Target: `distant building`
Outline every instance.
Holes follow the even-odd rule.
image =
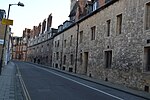
[[[12,54],[11,50],[12,51],[11,45],[12,46],[11,36],[12,32],[11,34],[11,29],[8,25],[7,29],[6,33],[7,32],[6,34],[5,43],[3,55],[3,63],[7,64],[7,63],[11,58],[11,52]],[[0,10],[0,57],[2,54],[2,48],[4,41],[4,37],[6,25],[2,25],[1,22],[3,18],[6,18],[6,14],[5,10],[1,9]]]
[[[21,42],[22,45],[21,50],[22,54],[21,59],[22,61],[26,61],[27,59],[27,48],[28,40],[30,37],[30,33],[31,29],[24,28],[26,29],[23,31],[22,42],[21,40],[22,44]]]
[[[17,60],[22,60],[22,37],[12,37],[13,39],[13,50],[12,59]]]
[[[6,18],[6,14],[5,10],[1,9],[0,10],[0,21],[4,18]]]
[[[1,23],[2,19],[6,17],[6,13],[5,10],[1,10],[0,8],[0,51],[1,53],[1,50],[4,39],[5,25],[2,25]],[[2,54],[0,54],[0,55],[1,55]]]
[[[34,26],[31,30],[29,34],[28,42],[27,53],[27,61],[31,61],[37,63],[44,64],[52,66],[52,54],[53,46],[52,42],[53,44],[53,39],[52,39],[55,34],[56,34],[58,30],[54,28],[51,28],[52,20],[52,14],[50,14],[46,20],[45,18],[41,24],[40,22],[38,26]]]

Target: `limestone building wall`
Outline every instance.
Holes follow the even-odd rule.
[[[56,68],[62,69],[62,56],[63,46],[62,48],[63,44],[62,45],[63,38],[63,34],[61,34],[56,36],[55,36],[53,40],[53,43],[52,52],[53,50],[52,55],[52,61],[53,65],[52,66]]]
[[[64,35],[63,44],[63,66],[65,69],[66,70],[71,72],[75,72],[75,64],[76,60],[75,62],[76,56],[76,44],[77,32],[76,28],[77,30],[77,26],[74,26],[70,28],[62,33]],[[65,57],[66,55],[66,59]]]
[[[85,69],[83,72],[89,76],[109,81],[114,83],[125,84],[125,85],[137,88],[137,87],[143,89],[142,83],[144,82],[143,77],[145,77],[140,75],[143,70],[142,62],[143,48],[144,41],[140,41],[143,39],[140,37],[142,33],[137,34],[137,29],[141,26],[137,26],[137,24],[139,20],[143,21],[143,16],[142,18],[138,18],[138,12],[144,12],[139,10],[142,10],[137,8],[140,5],[138,1],[130,0],[119,0],[119,1],[106,8],[85,20],[80,23],[79,22],[80,31],[83,31],[83,43],[79,44],[79,52],[81,52],[83,56],[83,61],[84,59],[84,52],[88,53],[88,64],[86,69],[84,65],[84,63],[80,68]],[[112,61],[111,66],[110,68],[106,68],[105,61],[105,52],[106,52],[111,50],[112,54]],[[117,33],[117,17],[118,15],[122,15],[121,33]],[[95,39],[91,41],[91,28],[95,26]],[[110,36],[107,36],[107,21],[110,20]],[[142,32],[143,29],[144,28],[140,28]],[[144,25],[139,23],[138,25]],[[79,73],[81,71],[79,68]]]
[[[96,13],[84,19],[84,18],[77,22],[75,26],[68,29],[60,34],[64,34],[64,40],[66,40],[66,46],[63,50],[63,56],[66,55],[66,64],[64,65],[69,72],[69,68],[74,68],[71,70],[75,71],[75,65],[71,66],[70,59],[70,55],[76,53],[76,41],[78,40],[77,62],[77,73],[84,74],[88,75],[88,76],[119,84],[123,84],[126,86],[143,90],[148,86],[150,86],[149,79],[149,72],[145,71],[145,66],[146,54],[144,53],[145,49],[143,49],[150,45],[146,43],[149,38],[149,30],[145,30],[144,27],[145,23],[146,3],[150,1],[148,0],[143,1],[139,0],[119,0],[109,6],[104,8]],[[70,39],[69,39],[72,34],[73,40],[75,45],[71,47],[70,45]],[[80,33],[82,33],[82,41],[80,44]],[[94,30],[94,37],[91,37]],[[78,39],[77,38],[77,29],[78,31]],[[109,34],[108,32],[109,29]]]
[[[139,89],[139,90],[150,91],[149,87],[150,87],[150,44],[150,22],[149,15],[150,7],[150,0],[109,0],[113,2],[110,2],[94,11],[78,20],[78,21],[70,26],[54,35],[53,39],[50,39],[46,42],[41,42],[37,45],[40,50],[43,46],[45,51],[49,40],[51,50],[47,52],[43,51],[43,53],[39,52],[35,55],[38,55],[39,59],[45,59],[45,58],[49,52],[51,55],[47,57],[51,59],[53,67],[68,71],[86,75],[90,77],[112,82],[112,83],[124,85],[128,87]],[[45,60],[43,60],[42,64],[46,64],[48,62]],[[30,53],[33,55],[33,52]]]

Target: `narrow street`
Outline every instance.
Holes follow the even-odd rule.
[[[129,94],[103,86],[84,80],[81,79],[76,77],[53,70],[40,67],[39,66],[27,63],[19,62],[15,62],[20,72],[25,85],[31,100],[94,100],[92,99],[97,100],[145,100],[143,99],[138,97],[132,96],[134,95]]]

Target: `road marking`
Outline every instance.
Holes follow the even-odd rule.
[[[107,95],[117,99],[120,100],[125,100],[121,98],[106,92],[95,88],[87,85],[85,84],[72,79],[61,75],[51,71],[47,69],[38,67],[34,65],[33,66],[35,67],[46,71],[58,76],[66,79],[76,83],[84,86],[99,92]]]
[[[24,100],[31,100],[31,98],[25,84],[22,78],[21,73],[18,67],[18,65],[16,65],[18,73],[19,78],[23,91],[24,94],[26,99]]]

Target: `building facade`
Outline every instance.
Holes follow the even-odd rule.
[[[52,66],[52,55],[53,39],[52,39],[55,34],[57,33],[57,29],[53,28],[51,28],[52,20],[52,14],[50,14],[47,19],[44,19],[42,23],[42,25],[40,22],[39,26],[36,26],[32,28],[34,29],[30,31],[30,38],[28,40],[27,56],[27,60],[30,61],[34,62],[35,63],[44,64]],[[35,28],[36,27],[38,28]]]
[[[30,33],[30,38],[29,38],[27,59],[32,62],[44,64],[67,71],[86,75],[90,77],[95,78],[102,80],[111,82],[116,84],[120,84],[132,88],[149,92],[150,82],[150,0],[90,0],[80,0],[76,1],[72,0],[70,15],[70,21],[66,21],[58,27],[58,31],[53,32],[51,27],[49,31],[45,31],[45,26],[47,21],[42,23],[42,32],[38,32],[37,38],[34,34]]]
[[[2,59],[2,63],[4,64],[8,64],[6,63],[11,59],[10,52],[8,52],[12,49],[8,47],[12,46],[11,45],[11,43],[10,45],[11,41],[9,41],[11,33],[11,28],[9,27],[7,27],[6,32],[5,45],[2,44],[4,44],[4,40],[5,32],[6,25],[4,25],[1,23],[3,18],[6,18],[6,14],[5,10],[1,9],[0,10],[0,55],[2,58],[0,58],[1,59]],[[2,54],[2,48],[4,50]],[[3,54],[3,57],[2,56]]]
[[[21,42],[21,48],[20,46],[21,50],[21,59],[22,61],[26,61],[27,59],[27,48],[28,40],[30,37],[30,33],[31,29],[24,28],[26,29],[23,31],[23,34]]]
[[[22,60],[22,37],[14,37],[12,38],[13,42],[13,47],[12,45],[13,50],[12,53],[13,51],[12,55],[12,59],[17,60]]]
[[[5,10],[0,9],[0,55],[1,57],[2,48],[4,41],[4,37],[5,29],[5,25],[2,25],[1,23],[2,19],[6,17],[6,13]]]

